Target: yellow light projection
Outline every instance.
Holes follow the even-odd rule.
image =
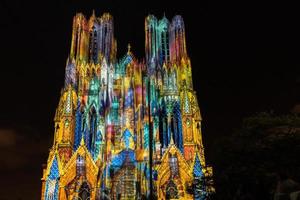
[[[145,18],[145,47],[146,57],[142,62],[135,58],[129,44],[127,54],[120,59],[116,59],[117,43],[114,37],[113,17],[109,13],[105,13],[100,17],[96,17],[94,11],[89,20],[82,13],[76,14],[73,21],[72,38],[70,54],[67,60],[64,85],[54,119],[55,126],[54,141],[48,157],[47,166],[43,171],[41,200],[73,200],[120,199],[124,200],[143,199],[206,199],[214,190],[212,183],[212,168],[206,165],[202,141],[201,124],[201,117],[196,94],[193,88],[191,63],[187,54],[186,47],[184,22],[181,16],[176,16],[170,21],[165,17],[159,20],[153,14]]]

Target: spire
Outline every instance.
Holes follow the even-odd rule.
[[[84,146],[85,142],[84,143],[83,133],[82,136],[80,143],[80,146]]]
[[[174,143],[174,141],[172,136],[171,134],[170,144],[173,145]]]
[[[127,54],[129,55],[131,52],[131,46],[129,42],[127,47],[128,49]]]
[[[93,9],[92,13],[92,17],[96,18],[94,17],[96,17],[95,14],[95,10]]]

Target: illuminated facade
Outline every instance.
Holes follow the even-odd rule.
[[[116,58],[117,45],[114,35],[113,18],[108,12],[97,18],[94,13],[88,20],[80,13],[74,17],[72,38],[70,55],[66,62],[65,83],[54,119],[55,125],[54,141],[48,157],[47,166],[43,171],[41,200],[49,200],[68,199],[72,200],[119,199],[141,199],[145,198],[160,199],[206,199],[206,195],[214,190],[207,181],[212,174],[212,168],[206,166],[202,142],[201,129],[201,117],[196,95],[193,89],[191,65],[186,49],[184,22],[181,16],[175,16],[170,23],[164,16],[160,21],[150,14],[145,20],[145,44],[146,58],[140,63],[134,56],[128,44],[128,53],[121,59]]]

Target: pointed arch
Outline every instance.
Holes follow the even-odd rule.
[[[179,198],[187,199],[191,199],[191,195],[186,192],[186,190],[185,185],[193,180],[191,167],[190,166],[184,158],[182,154],[176,146],[177,145],[171,144],[166,150],[163,155],[161,161],[161,165],[157,167],[157,172],[158,176],[157,181],[157,188],[158,196],[162,197],[166,197],[167,186],[170,180],[174,181],[178,189],[178,194]]]
[[[74,153],[67,164],[65,165],[64,170],[65,173],[60,177],[60,182],[62,187],[65,186],[69,185],[73,180],[76,180],[76,176],[83,172],[89,184],[91,184],[92,188],[94,188],[97,181],[97,175],[99,170],[99,166],[97,166],[88,150],[85,145],[83,140],[82,139],[80,145],[78,148]],[[86,167],[88,167],[88,170],[86,170]],[[80,172],[79,174],[76,172]]]

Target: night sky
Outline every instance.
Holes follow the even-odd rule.
[[[203,120],[203,135],[208,163],[214,150],[214,140],[223,135],[229,135],[234,128],[239,128],[242,118],[263,111],[272,111],[279,114],[289,112],[296,104],[300,103],[300,69],[298,37],[299,17],[295,7],[272,3],[242,2],[233,2],[181,1],[165,1],[161,2],[151,1],[117,1],[113,0],[77,1],[67,2],[63,0],[56,0],[35,2],[16,0],[0,0],[1,59],[0,68],[1,107],[0,121],[0,200],[13,199],[39,199],[41,186],[42,164],[46,162],[53,138],[53,120],[61,89],[64,82],[64,71],[66,60],[70,50],[72,19],[76,12],[82,12],[89,17],[94,8],[97,16],[101,16],[103,12],[110,12],[114,18],[115,36],[118,43],[118,58],[127,52],[127,44],[131,43],[133,54],[141,60],[144,56],[144,18],[149,14],[153,14],[160,18],[165,14],[170,21],[175,14],[182,15],[185,23],[187,47],[192,64],[194,87],[197,92]]]

